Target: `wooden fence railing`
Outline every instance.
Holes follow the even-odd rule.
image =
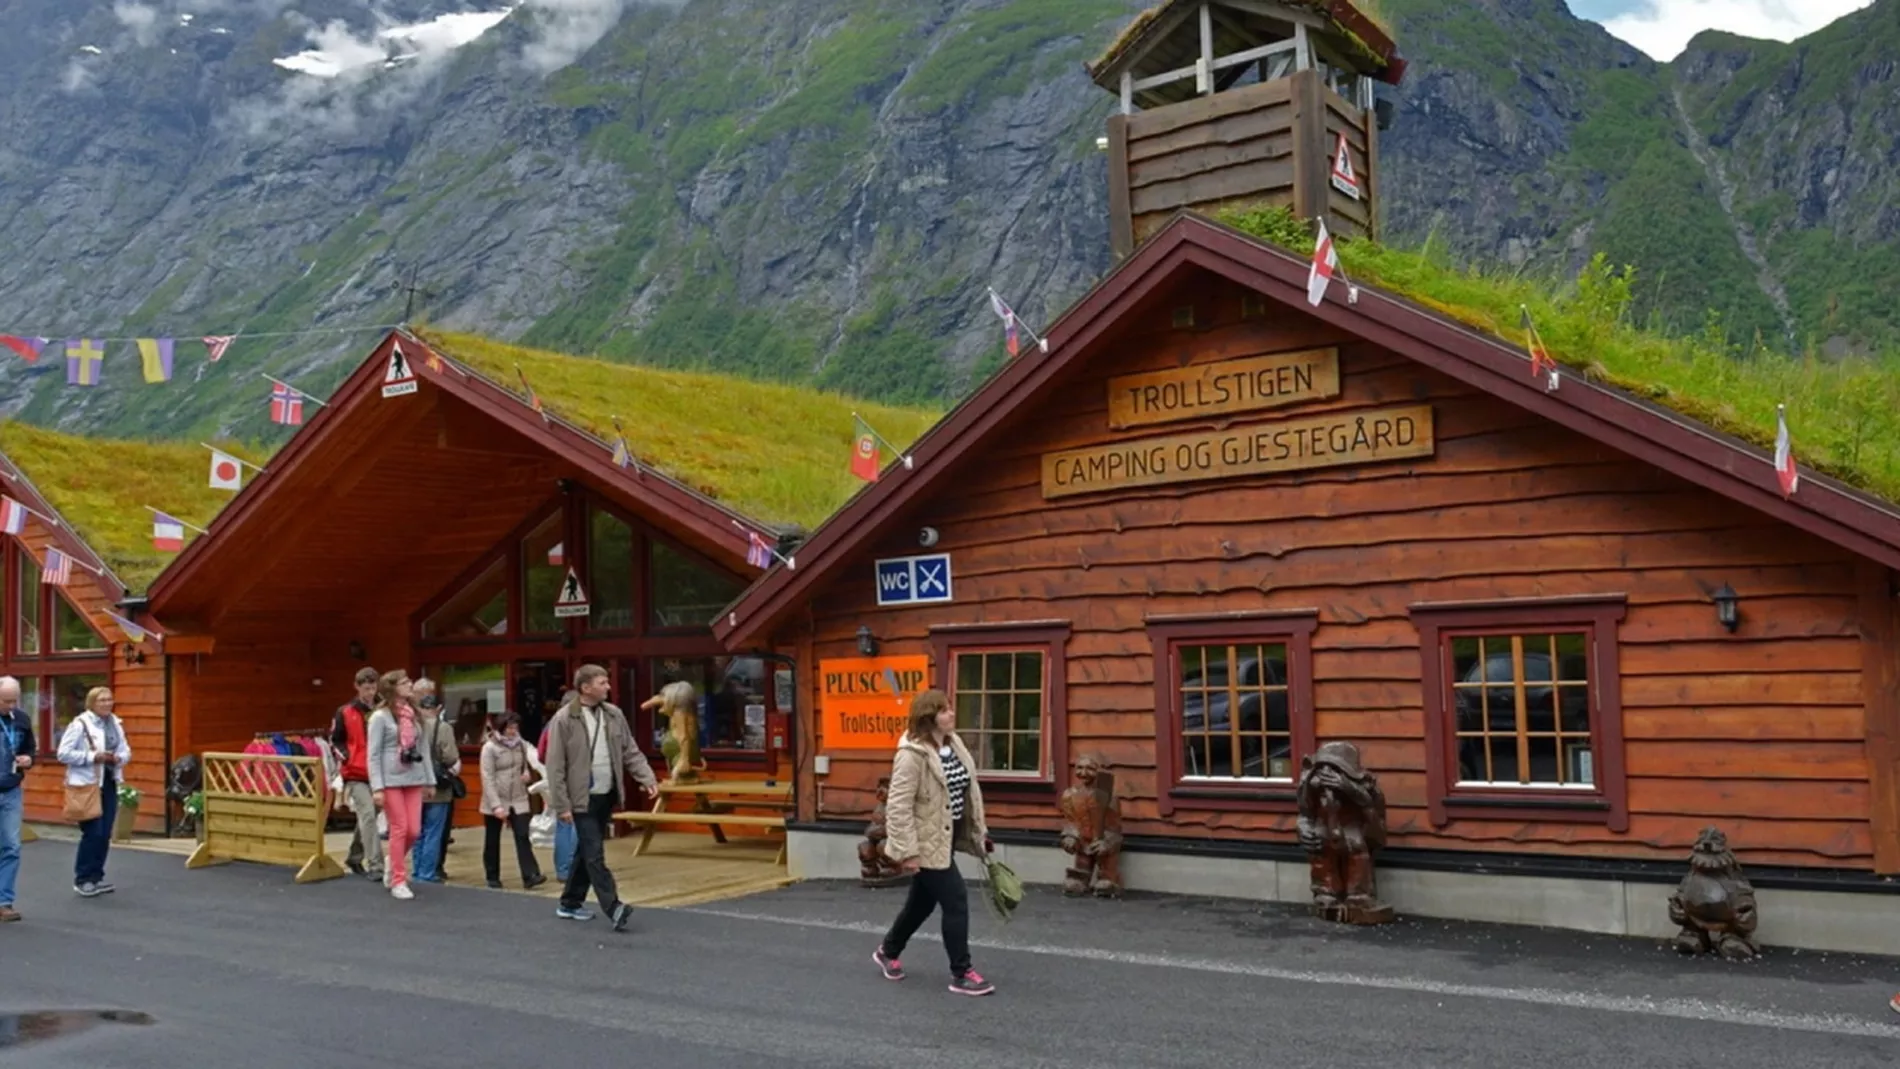
[[[187,862],[187,868],[197,868],[239,860],[298,867],[295,883],[311,882],[343,876],[343,868],[325,852],[324,835],[328,804],[322,760],[313,757],[230,753],[208,753],[201,755],[204,806],[199,845]]]

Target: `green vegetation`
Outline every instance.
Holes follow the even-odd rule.
[[[941,417],[940,410],[876,404],[806,387],[755,382],[729,376],[608,363],[502,344],[472,335],[428,332],[429,343],[481,375],[520,393],[515,367],[519,366],[550,412],[612,443],[614,417],[619,417],[635,459],[742,512],[768,522],[815,527],[863,485],[849,473],[855,410],[890,442],[906,447]]]
[[[1616,269],[1600,254],[1574,279],[1568,280],[1453,266],[1437,249],[1401,250],[1362,241],[1339,242],[1341,263],[1356,281],[1378,285],[1415,303],[1522,347],[1521,308],[1527,308],[1550,353],[1571,371],[1620,388],[1766,448],[1772,448],[1776,430],[1776,405],[1784,403],[1798,461],[1891,501],[1900,501],[1900,354],[1840,363],[1789,359],[1762,353],[1745,356],[1718,330],[1677,337],[1639,326],[1631,317],[1635,273]],[[1256,237],[1310,256],[1314,235],[1282,208],[1231,214],[1222,220]]]
[[[914,69],[901,94],[923,112],[956,105],[979,107],[990,100],[1021,94],[1035,81],[1045,80],[1074,65],[1128,12],[1125,0],[1015,0],[1002,6],[975,11],[948,26],[939,45]],[[1051,42],[1066,42],[1066,46],[1044,52]]]
[[[209,452],[195,442],[152,442],[76,436],[8,420],[0,422],[0,452],[33,482],[34,486],[133,592],[144,589],[176,555],[152,548],[152,515],[146,507],[156,508],[197,527],[208,527],[217,513],[235,495],[208,487]],[[261,447],[214,442],[227,452],[257,464],[267,455]],[[187,529],[187,540],[200,536]]]

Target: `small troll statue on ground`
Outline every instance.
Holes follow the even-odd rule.
[[[1335,741],[1324,744],[1304,760],[1297,792],[1299,809],[1298,832],[1300,845],[1309,853],[1315,914],[1330,920],[1356,924],[1383,924],[1395,919],[1392,906],[1378,902],[1372,853],[1386,844],[1385,802],[1375,777],[1364,769],[1357,746],[1349,742]]]
[[[888,835],[886,827],[886,807],[889,791],[889,776],[879,778],[876,790],[876,803],[873,814],[866,828],[864,837],[857,846],[861,869],[861,887],[883,887],[902,882],[904,877],[898,864],[884,854],[883,846]]]
[[[1745,876],[1722,831],[1710,825],[1700,833],[1689,858],[1690,869],[1669,901],[1669,918],[1682,929],[1676,940],[1676,949],[1684,954],[1719,952],[1725,959],[1744,960],[1756,957],[1760,950],[1752,937],[1758,922],[1754,888]]]
[[[1064,791],[1059,801],[1064,824],[1058,846],[1074,857],[1065,874],[1064,894],[1075,896],[1091,893],[1099,897],[1120,897],[1119,856],[1123,842],[1120,808],[1114,796],[1114,776],[1105,769],[1105,761],[1095,753],[1078,756],[1074,766],[1075,783]]]

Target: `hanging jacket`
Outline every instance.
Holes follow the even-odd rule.
[[[369,782],[367,721],[371,710],[359,701],[353,700],[338,708],[333,723],[331,742],[337,749],[341,758],[340,777],[345,782]]]
[[[0,794],[19,789],[25,776],[14,768],[14,758],[21,755],[37,757],[37,745],[30,718],[18,709],[0,710]]]

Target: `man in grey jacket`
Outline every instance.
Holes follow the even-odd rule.
[[[548,804],[561,822],[573,824],[579,845],[556,914],[570,920],[588,921],[594,915],[584,907],[590,885],[617,931],[625,931],[632,909],[619,899],[613,876],[605,865],[604,844],[613,811],[631,797],[626,787],[629,776],[650,793],[657,793],[658,782],[643,753],[636,746],[622,711],[606,701],[611,683],[605,668],[590,664],[578,668],[575,677],[576,698],[559,709],[549,724],[546,770]]]

